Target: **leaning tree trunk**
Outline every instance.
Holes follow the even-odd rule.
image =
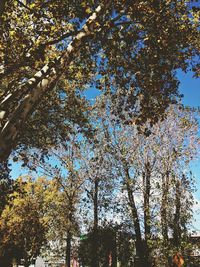
[[[101,30],[101,26],[98,22],[98,17],[104,13],[105,9],[112,1],[103,1],[102,6],[100,4],[95,11],[88,19],[83,27],[72,41],[68,46],[65,51],[63,55],[55,61],[47,64],[30,79],[16,89],[15,92],[9,92],[0,103],[0,112],[1,120],[5,122],[1,129],[0,136],[0,162],[4,162],[9,156],[12,150],[17,144],[19,138],[27,120],[41,100],[46,93],[54,88],[56,83],[61,76],[64,69],[66,69],[77,55],[77,53],[84,44],[85,41],[94,34],[97,30]],[[10,115],[7,107],[17,99],[18,101],[18,105]],[[21,96],[19,100],[19,95]]]

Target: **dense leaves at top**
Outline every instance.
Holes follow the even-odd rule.
[[[159,1],[155,0],[147,1],[90,1],[43,1],[39,0],[29,1],[22,0],[12,1],[6,0],[1,2],[1,32],[0,53],[1,63],[0,68],[1,88],[0,92],[1,98],[1,129],[12,126],[6,133],[8,139],[12,144],[12,149],[16,144],[16,136],[21,135],[22,130],[28,126],[35,127],[32,119],[28,121],[30,115],[39,117],[42,132],[42,125],[48,126],[48,115],[45,123],[42,117],[44,104],[40,104],[42,97],[47,104],[47,113],[53,111],[59,119],[63,111],[56,109],[60,102],[50,100],[49,92],[53,90],[56,86],[57,94],[61,94],[62,85],[55,86],[59,80],[64,80],[67,88],[66,98],[70,92],[71,87],[75,89],[74,97],[78,97],[76,91],[94,85],[99,89],[113,92],[113,100],[117,94],[116,112],[120,114],[122,105],[127,105],[127,109],[134,108],[138,117],[137,123],[141,124],[149,118],[156,122],[158,114],[162,113],[177,93],[178,82],[175,76],[175,70],[179,68],[185,71],[190,68],[198,74],[198,65],[196,61],[198,54],[198,24],[199,10],[194,8],[186,1]],[[34,74],[41,69],[47,63],[50,70],[40,76],[51,80],[48,87],[35,101],[23,117],[20,108],[28,109],[22,105],[26,100],[26,96],[32,92],[41,80],[37,77],[36,82],[28,83]],[[92,17],[93,21],[88,27],[89,31],[84,29],[85,37],[76,39],[78,33],[99,4],[101,8],[100,12],[96,12],[96,18]],[[78,39],[72,52],[67,52],[68,62],[64,60],[64,54],[69,46],[69,42]],[[68,106],[73,106],[74,100],[70,99]],[[24,133],[24,138],[17,143],[22,143],[27,136]],[[140,103],[140,108],[136,108],[138,98]],[[77,124],[80,113],[77,111]],[[80,105],[76,107],[84,112]],[[68,112],[66,119],[71,119]],[[11,138],[8,131],[12,131]],[[5,134],[1,136],[2,142]],[[62,60],[67,63],[62,65]],[[17,129],[15,133],[13,129]]]

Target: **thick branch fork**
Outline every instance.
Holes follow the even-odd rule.
[[[75,57],[77,52],[79,51],[85,40],[91,36],[96,32],[101,30],[101,26],[98,22],[98,17],[104,13],[104,9],[108,4],[104,6],[104,8],[100,5],[96,8],[95,12],[90,16],[83,27],[69,44],[65,51],[63,55],[54,62],[47,64],[30,79],[26,81],[23,85],[19,85],[19,87],[15,92],[23,93],[24,95],[20,100],[15,110],[9,115],[5,125],[3,125],[0,135],[0,161],[2,162],[6,160],[15,146],[23,128],[28,118],[33,112],[35,108],[41,100],[44,94],[54,88],[57,82],[61,76],[64,69],[68,67]],[[13,97],[12,92],[0,103],[1,114],[4,115],[4,111],[3,108],[6,102],[11,101]]]

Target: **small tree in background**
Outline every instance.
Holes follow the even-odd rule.
[[[10,198],[2,213],[0,221],[0,230],[2,234],[0,249],[0,254],[3,260],[7,261],[9,259],[12,263],[12,259],[16,259],[18,263],[23,259],[25,267],[28,267],[33,261],[40,253],[41,247],[45,244],[46,240],[46,231],[47,231],[44,219],[42,215],[42,209],[40,202],[34,197],[34,193],[32,191],[32,184],[30,180],[25,182],[21,178],[17,182],[23,192],[14,192],[8,197]]]

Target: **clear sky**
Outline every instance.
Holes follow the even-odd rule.
[[[196,79],[192,77],[192,73],[188,73],[178,72],[178,77],[181,82],[180,85],[180,92],[184,94],[183,103],[190,106],[197,107],[199,106],[200,108],[200,78]]]
[[[178,77],[181,83],[180,84],[180,89],[179,87],[180,92],[184,94],[184,96],[182,100],[183,104],[193,107],[200,107],[200,78],[196,79],[192,77],[192,73],[188,73],[186,74],[182,72],[178,72]],[[191,169],[194,175],[196,183],[197,190],[195,193],[195,198],[197,202],[197,203],[194,207],[194,217],[195,219],[193,225],[194,225],[194,229],[200,232],[200,156],[199,159],[191,163]]]

